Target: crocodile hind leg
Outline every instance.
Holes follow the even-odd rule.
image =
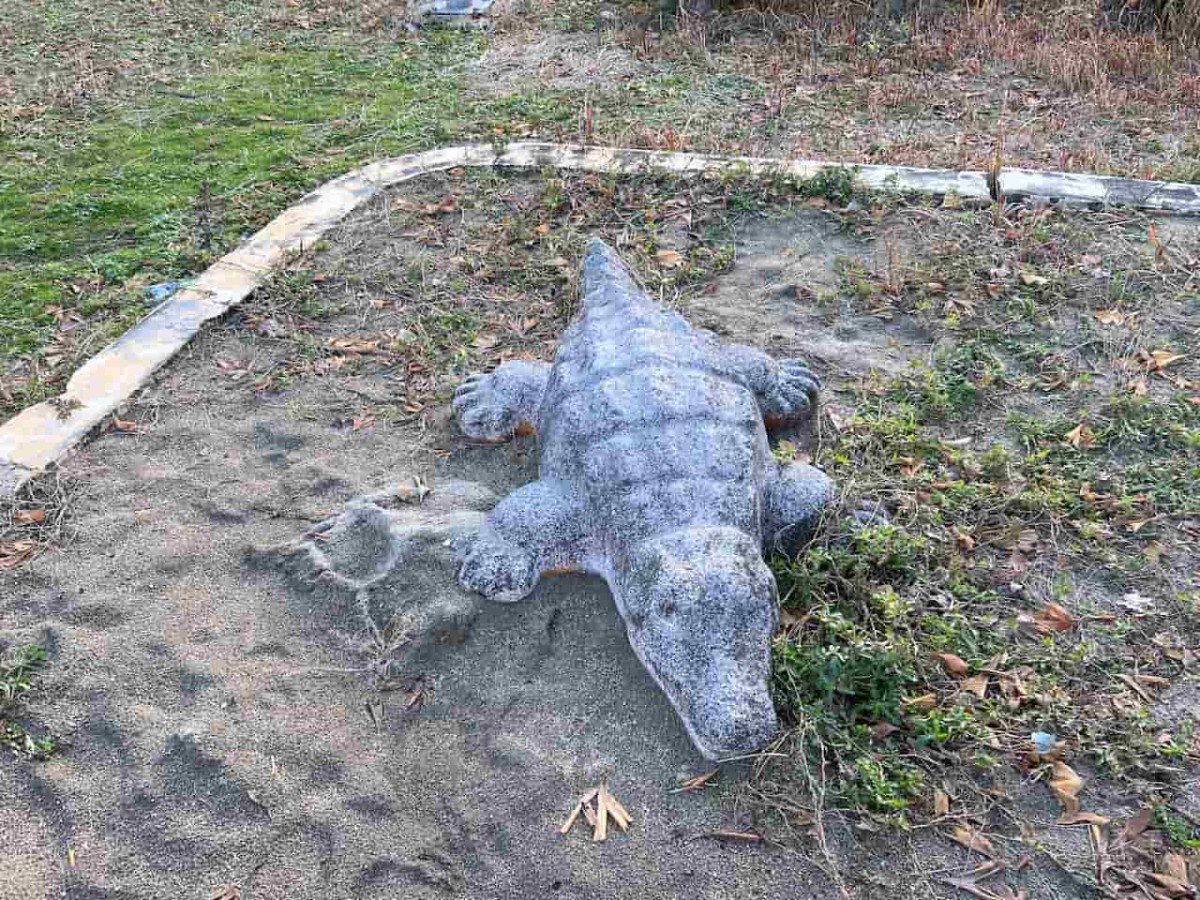
[[[456,390],[453,402],[454,409],[463,432],[473,438],[490,441],[503,441],[511,438],[525,427],[536,430],[536,417],[550,372],[550,365],[542,362],[523,360],[514,360],[503,364],[493,373],[472,375]]]
[[[523,599],[533,590],[541,573],[552,570],[566,570],[579,568],[585,545],[585,517],[583,507],[563,482],[540,479],[510,494],[487,515],[478,533],[457,541],[452,548],[462,562],[459,579],[463,586],[496,601],[511,602]]]
[[[780,552],[792,556],[811,535],[823,511],[835,496],[834,483],[828,476],[813,466],[801,463],[793,463],[780,468],[778,476],[766,483],[763,489],[763,528],[764,550],[767,554]]]

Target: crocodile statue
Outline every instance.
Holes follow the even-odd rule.
[[[581,316],[565,333],[552,364],[510,360],[490,374],[471,376],[457,389],[453,405],[463,432],[476,440],[503,441],[518,433],[536,433],[539,446],[539,479],[509,495],[486,516],[478,532],[454,542],[462,585],[496,601],[516,601],[530,594],[542,573],[579,570],[600,575],[609,585],[635,653],[669,699],[701,754],[714,759],[758,750],[771,740],[778,726],[769,688],[770,647],[777,622],[776,586],[763,550],[794,548],[835,494],[829,477],[807,464],[778,465],[769,448],[767,428],[801,422],[813,413],[820,383],[799,360],[778,360],[750,347],[727,344],[653,303],[609,245],[594,239],[586,248]]]

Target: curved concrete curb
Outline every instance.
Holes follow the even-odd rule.
[[[311,245],[352,211],[387,188],[429,173],[461,166],[533,168],[548,166],[571,170],[632,173],[654,172],[690,175],[727,172],[807,178],[842,165],[836,163],[747,158],[522,142],[499,149],[484,145],[455,146],[376,162],[326,183],[281,214],[248,241],[209,267],[191,286],[178,292],[75,372],[57,403],[44,402],[26,409],[0,427],[0,497],[13,495],[23,484],[55,462],[142,386],[196,334],[202,325],[240,303],[289,255]],[[1200,186],[1025,170],[1006,170],[1000,175],[1000,189],[1008,197],[1036,195],[1073,203],[1130,205],[1144,209],[1190,214],[1200,213]],[[884,166],[855,166],[857,180],[867,187],[896,192],[952,193],[985,201],[991,197],[985,173]]]

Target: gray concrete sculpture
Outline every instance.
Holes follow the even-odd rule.
[[[709,759],[758,750],[774,736],[777,725],[769,688],[770,647],[777,620],[776,585],[762,555],[765,547],[794,547],[833,496],[833,484],[821,471],[802,463],[780,467],[770,452],[766,427],[801,421],[812,414],[820,384],[799,360],[776,360],[750,347],[724,344],[652,302],[611,248],[596,239],[586,248],[581,316],[566,332],[552,365],[523,361],[506,362],[491,374],[471,376],[456,392],[453,405],[466,435],[499,442],[529,425],[539,437],[539,480],[507,496],[485,519],[478,533],[456,542],[461,584],[497,601],[516,601],[530,594],[542,573],[576,569],[601,575],[610,586],[634,651],[675,707],[695,745]]]

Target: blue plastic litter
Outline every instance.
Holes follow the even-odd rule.
[[[175,281],[169,281],[151,285],[146,289],[146,293],[149,299],[155,302],[160,302],[166,299],[180,288],[180,283]]]
[[[1047,754],[1053,751],[1059,743],[1056,735],[1045,732],[1039,731],[1031,734],[1031,740],[1036,750],[1040,754]]]

